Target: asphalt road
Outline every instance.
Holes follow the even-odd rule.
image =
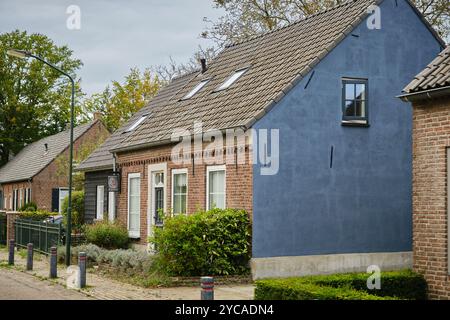
[[[47,281],[42,281],[34,277],[34,276],[13,270],[0,268],[0,300],[85,300],[90,298],[76,291],[66,289],[62,286],[57,284],[52,284]]]

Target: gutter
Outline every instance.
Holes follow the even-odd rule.
[[[120,153],[150,148],[160,146],[174,144],[181,142],[179,141],[173,141],[170,139],[163,139],[165,140],[154,141],[156,142],[143,143],[126,147],[113,148],[108,151],[114,155],[118,153]],[[228,130],[242,129],[244,132],[248,130],[249,126],[239,126],[223,129],[217,130],[225,134],[227,129]],[[196,133],[189,135],[192,138]],[[202,135],[203,134],[209,130],[205,130],[207,131],[202,132]],[[188,136],[181,136],[183,138]]]
[[[442,97],[445,96],[450,95],[450,86],[446,86],[441,88],[433,89],[417,92],[404,94],[397,96],[396,97],[401,99],[402,101],[407,102],[412,102],[416,101],[429,99]]]

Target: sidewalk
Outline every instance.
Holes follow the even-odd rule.
[[[80,291],[84,294],[94,299],[107,300],[200,300],[200,287],[183,287],[147,289],[120,282],[88,272],[87,275],[87,288]],[[33,269],[32,271],[25,271],[26,264],[26,260],[16,252],[15,257],[15,269],[35,276],[46,281],[53,282],[65,286],[67,277],[65,269],[58,265],[58,279],[54,280],[48,279],[49,267],[48,258],[43,255],[35,254]],[[235,286],[219,286],[215,287],[215,300],[253,300],[254,288],[252,285],[237,285]],[[8,257],[8,253],[6,249],[0,249],[0,264],[7,264]]]

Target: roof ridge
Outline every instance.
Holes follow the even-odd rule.
[[[329,12],[354,3],[360,0],[347,0],[347,1],[329,8],[320,11],[308,16],[303,17],[296,21],[288,24],[284,26],[278,27],[272,30],[258,34],[242,40],[226,45],[225,48],[230,48],[249,42],[265,36],[297,25],[302,22],[306,21]],[[377,2],[374,0],[370,1],[373,2]]]

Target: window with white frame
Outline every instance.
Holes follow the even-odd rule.
[[[104,185],[99,185],[97,186],[96,197],[96,219],[99,220],[103,220],[104,214],[104,203],[105,193],[105,189]]]
[[[244,68],[242,69],[236,70],[222,85],[215,90],[216,91],[221,91],[227,89],[234,83],[242,76],[246,73],[249,68]]]
[[[215,208],[225,209],[226,205],[226,172],[225,165],[221,166],[213,166],[207,167],[207,210]]]
[[[133,238],[140,238],[140,181],[141,183],[140,173],[132,173],[128,175],[128,226],[129,236]]]
[[[23,201],[24,201],[23,197],[24,193],[23,195],[23,189],[19,189],[19,206],[17,207],[21,208],[22,207],[24,203]]]
[[[173,169],[172,172],[172,207],[174,215],[183,213],[184,215],[187,211],[187,195],[188,185],[187,169]]]
[[[211,79],[206,79],[197,84],[187,95],[182,98],[182,100],[186,100],[191,98],[205,86],[210,80]]]

